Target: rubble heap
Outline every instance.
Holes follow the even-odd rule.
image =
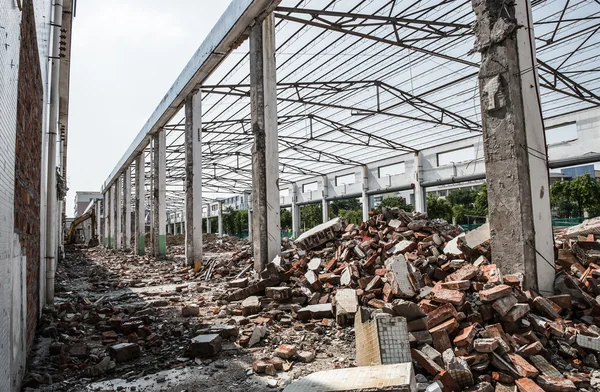
[[[305,233],[293,243],[285,242],[282,256],[269,265],[257,282],[243,278],[229,282],[239,290],[228,293],[227,300],[239,306],[234,312],[247,316],[269,310],[281,311],[275,318],[283,323],[322,323],[333,317],[339,326],[354,325],[356,333],[356,363],[362,365],[399,363],[413,360],[416,366],[418,389],[423,390],[435,381],[444,392],[465,390],[474,391],[572,391],[590,389],[596,382],[600,344],[600,308],[594,296],[600,294],[600,266],[595,264],[597,253],[587,256],[586,250],[598,247],[592,235],[574,243],[575,255],[563,244],[557,266],[556,295],[548,297],[521,288],[522,277],[515,274],[503,274],[493,261],[487,224],[468,233],[443,221],[429,221],[421,214],[410,215],[401,210],[385,209],[382,214],[373,214],[368,221],[359,225],[349,224],[338,218]],[[246,344],[252,337],[242,335],[239,343]],[[395,337],[381,338],[382,329]],[[269,364],[264,358],[257,368],[261,369]]]

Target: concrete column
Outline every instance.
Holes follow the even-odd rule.
[[[275,60],[275,26],[274,17],[271,12],[262,22],[258,21],[250,30],[250,78],[251,118],[254,141],[252,150],[253,190],[253,232],[254,266],[255,270],[260,271],[280,253],[281,245],[279,188],[278,136],[277,127],[276,73]]]
[[[329,203],[327,199],[328,195],[328,189],[329,187],[328,178],[325,174],[322,179],[323,181],[322,202],[322,219],[323,223],[328,221],[329,219]]]
[[[549,179],[545,139],[539,94],[539,85],[536,64],[535,45],[530,1],[507,3],[495,0],[475,0],[472,5],[476,16],[475,32],[476,36],[475,49],[480,52],[482,58],[479,79],[486,174],[487,180],[491,241],[494,260],[503,273],[524,273],[524,287],[547,295],[553,293],[554,269],[553,244],[549,195]]]
[[[164,257],[166,254],[166,165],[166,139],[165,131],[162,129],[153,136],[153,190],[152,194],[153,202],[152,206],[153,218],[153,255],[156,257]]]
[[[414,161],[414,197],[415,201],[414,206],[416,212],[426,212],[426,192],[425,188],[421,186],[422,180],[422,167],[421,158],[419,152],[416,151]]]
[[[291,201],[292,207],[292,229],[294,238],[298,238],[300,234],[300,209],[297,203],[297,184],[293,182],[292,187],[292,203]]]
[[[126,251],[131,249],[131,167],[128,167],[125,172],[124,177],[123,189],[124,197],[124,209],[123,207],[124,215],[123,219],[124,223],[124,242],[123,247]]]
[[[100,245],[103,244],[103,240],[102,221],[102,217],[101,213],[102,209],[102,205],[103,201],[97,198],[95,208],[96,206],[95,214],[96,222],[95,234],[97,237]]]
[[[116,245],[116,249],[123,249],[123,190],[123,177],[124,176],[120,175],[115,182],[116,190],[116,206],[115,210],[116,214],[116,229],[115,233]]]
[[[207,211],[207,224],[206,222],[207,233],[212,233],[211,223],[210,204],[209,205]]]
[[[110,215],[111,213],[110,220],[111,229],[110,236],[111,234],[110,247],[112,249],[116,249],[116,240],[118,233],[118,223],[117,219],[118,213],[118,207],[117,202],[118,196],[117,187],[119,182],[118,178],[111,187],[111,208]]]
[[[223,205],[222,207],[223,202],[222,201],[218,201],[218,233],[219,237],[222,237],[223,235],[223,219],[222,221],[223,215],[222,217],[223,211]]]
[[[248,240],[253,243],[253,215],[251,210],[249,208],[248,210]]]
[[[135,247],[138,255],[145,255],[145,227],[146,223],[145,216],[145,157],[143,152],[138,155],[136,162],[136,194],[135,217],[135,240],[136,242]]]
[[[103,244],[106,249],[110,248],[110,232],[111,234],[110,227],[110,189],[111,188],[107,189],[105,187],[103,195],[104,199],[103,206],[103,224],[104,228],[103,233],[104,233],[103,238]]]
[[[186,264],[190,266],[202,263],[202,217],[203,213],[202,192],[202,133],[201,118],[202,114],[201,109],[201,92],[196,92],[187,97],[185,105],[185,126],[186,176],[185,235]]]
[[[363,165],[361,169],[362,169],[362,197],[361,195],[363,221],[366,222],[369,218],[368,214],[370,210],[369,205],[369,197],[367,193],[368,189],[368,169],[366,165]]]

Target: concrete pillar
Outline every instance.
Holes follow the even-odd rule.
[[[166,139],[165,131],[162,129],[153,136],[153,188],[152,195],[153,201],[152,205],[153,219],[153,255],[156,257],[164,257],[166,254],[166,165]]]
[[[207,210],[207,224],[206,222],[207,233],[212,233],[211,222],[211,214],[210,205],[209,203]]]
[[[323,223],[328,221],[329,219],[329,203],[327,199],[328,195],[328,189],[329,187],[328,178],[325,174],[323,177],[322,205],[322,219]]]
[[[253,243],[253,217],[252,210],[250,209],[248,209],[248,240]]]
[[[292,225],[293,237],[297,239],[300,234],[300,209],[297,203],[297,194],[298,192],[296,183],[292,183],[292,203],[291,201],[292,206]]]
[[[369,205],[369,197],[367,193],[368,189],[368,169],[366,165],[363,165],[361,169],[362,169],[362,194],[361,198],[362,206],[362,213],[363,221],[366,222],[369,218],[368,214],[370,210]]]
[[[280,216],[278,147],[275,52],[275,26],[274,17],[271,12],[263,21],[259,21],[251,27],[250,36],[250,78],[251,118],[254,141],[252,150],[253,190],[253,232],[254,266],[255,270],[260,271],[280,253],[281,245]]]
[[[415,204],[414,202],[415,212],[426,212],[426,192],[425,188],[421,186],[422,180],[422,165],[420,153],[416,151],[414,158],[414,196]]]
[[[116,185],[119,181],[115,181],[111,187],[110,208],[110,248],[115,250],[116,246],[117,224],[117,218],[116,220],[117,214],[117,189]]]
[[[97,198],[95,208],[96,206],[95,214],[96,220],[96,224],[95,233],[98,239],[100,245],[103,244],[103,240],[102,221],[102,205],[103,201]]]
[[[123,190],[124,196],[124,215],[123,219],[124,223],[124,242],[123,247],[126,251],[131,249],[131,167],[129,166],[126,170],[124,176]]]
[[[138,155],[136,162],[136,194],[135,217],[135,240],[136,242],[135,247],[138,255],[145,255],[145,227],[146,223],[145,216],[145,157],[143,152]]]
[[[530,1],[507,3],[496,0],[475,0],[472,5],[476,16],[475,32],[476,36],[475,49],[480,52],[482,58],[479,79],[485,160],[487,182],[491,240],[494,260],[503,273],[524,273],[524,287],[547,295],[553,292],[554,270],[553,243],[549,194],[549,180],[544,129],[541,110],[533,28]]]
[[[104,228],[103,233],[104,233],[103,238],[103,243],[105,248],[110,248],[110,232],[111,234],[110,227],[110,189],[111,188],[107,189],[105,187],[103,195],[104,199],[103,206],[103,224]]]
[[[116,189],[116,229],[115,233],[116,245],[116,249],[123,249],[123,190],[123,176],[121,175],[117,179],[115,183]]]
[[[185,235],[186,264],[190,266],[197,264],[201,266],[202,260],[202,217],[203,213],[202,192],[202,132],[201,119],[202,115],[201,108],[201,92],[195,92],[186,98],[185,109],[185,152],[186,176]]]
[[[223,236],[223,219],[222,221],[223,215],[222,217],[223,211],[223,205],[222,207],[223,202],[222,201],[218,201],[218,236],[221,237]]]

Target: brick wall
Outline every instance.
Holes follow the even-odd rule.
[[[17,102],[18,70],[20,41],[20,25],[21,13],[15,1],[9,0],[0,0],[0,176],[0,391],[13,391],[13,381],[19,378],[19,374],[13,370],[13,343],[15,337],[12,332],[13,328],[13,306],[12,302],[13,288],[22,282],[13,283],[13,272],[17,266],[13,257],[14,239],[14,178]]]
[[[20,58],[19,64],[15,153],[15,167],[14,230],[19,236],[22,253],[26,256],[27,262],[26,268],[27,318],[27,349],[31,348],[35,334],[38,311],[40,268],[40,197],[43,105],[43,88],[36,36],[36,27],[33,9],[33,0],[23,0],[23,10],[22,14]]]

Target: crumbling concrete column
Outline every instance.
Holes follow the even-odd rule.
[[[153,219],[153,242],[153,255],[156,257],[164,257],[166,254],[166,165],[166,137],[164,129],[162,129],[153,136],[153,184],[152,195],[153,201],[152,205]]]
[[[116,217],[115,237],[116,241],[116,249],[122,249],[123,229],[123,186],[122,188],[123,180],[123,175],[121,175],[115,180],[116,194],[116,205],[115,209]]]
[[[138,155],[136,162],[136,194],[135,217],[135,237],[136,243],[135,247],[138,255],[145,255],[145,234],[146,224],[145,213],[146,209],[145,204],[145,157],[143,152]]]
[[[363,221],[366,222],[369,218],[368,214],[370,210],[369,201],[369,197],[367,193],[368,189],[368,169],[366,165],[362,165],[362,194],[361,198],[362,206],[362,212]]]
[[[126,170],[124,176],[123,190],[124,196],[124,210],[123,208],[124,215],[123,219],[124,225],[124,242],[123,247],[126,251],[131,249],[131,167],[129,166]]]
[[[292,207],[291,206],[292,212],[292,230],[294,239],[299,237],[300,231],[300,209],[297,203],[297,196],[298,188],[296,183],[292,183],[292,199],[291,203]]]
[[[223,203],[222,201],[218,201],[218,236],[221,237],[223,236],[223,219],[222,221],[223,215],[222,217],[223,211]]]
[[[207,209],[207,221],[206,223],[207,233],[212,233],[211,223],[211,219],[210,203]]]
[[[95,232],[99,242],[97,243],[102,244],[103,244],[103,236],[102,225],[103,221],[102,216],[102,208],[103,201],[99,199],[96,199],[95,210],[96,225]]]
[[[250,209],[248,209],[248,240],[253,243],[253,217],[252,210]]]
[[[475,32],[476,36],[475,49],[481,53],[482,59],[479,79],[489,210],[493,262],[505,273],[524,273],[524,288],[537,290],[545,295],[553,292],[554,270],[553,243],[549,194],[549,179],[544,131],[541,110],[533,28],[530,1],[508,3],[497,0],[473,0],[473,6],[476,16]]]
[[[104,199],[103,204],[103,224],[104,228],[103,232],[104,234],[103,239],[103,243],[105,248],[110,248],[110,232],[111,234],[110,227],[110,188],[108,189],[104,188],[104,192],[103,195]]]
[[[278,147],[275,48],[275,27],[274,16],[271,12],[263,21],[259,21],[251,27],[250,36],[250,79],[251,117],[254,140],[252,149],[253,191],[253,232],[254,266],[255,270],[260,271],[280,253],[281,245],[279,188],[279,170]]]
[[[110,248],[115,249],[117,244],[116,243],[116,238],[118,234],[117,218],[118,212],[117,200],[118,196],[117,190],[117,186],[119,182],[118,178],[111,187],[111,206],[110,204],[111,209],[110,214],[111,214],[110,219],[110,237],[111,235],[110,244]]]
[[[322,201],[322,219],[323,223],[328,221],[329,219],[329,201],[327,200],[328,194],[328,190],[329,186],[328,179],[327,175],[324,175],[322,179],[323,180]]]
[[[426,212],[426,192],[425,188],[421,186],[422,182],[422,166],[420,152],[416,152],[414,158],[414,188],[415,212]]]

